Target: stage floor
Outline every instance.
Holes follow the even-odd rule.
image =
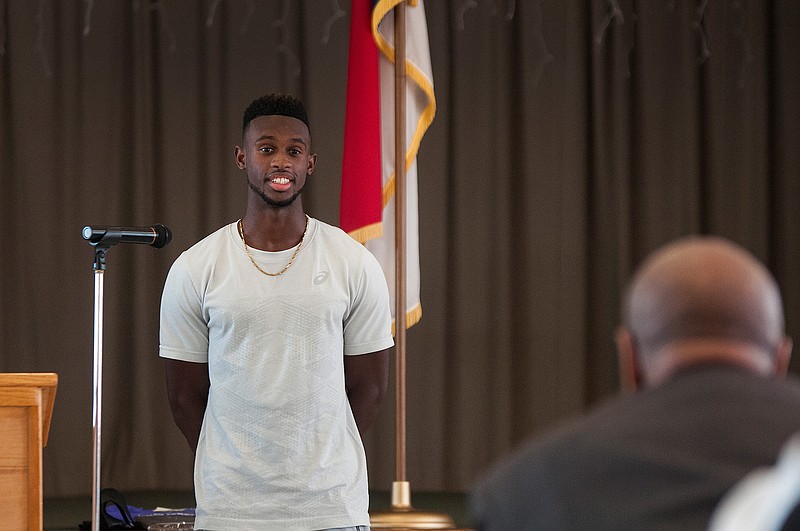
[[[91,519],[91,496],[86,497],[45,498],[43,504],[44,531],[76,531],[80,522]],[[438,512],[449,515],[457,525],[465,528],[470,526],[466,497],[465,493],[449,492],[412,492],[412,505],[415,509]],[[194,506],[193,492],[173,491],[139,491],[122,493],[127,503],[132,506],[151,509],[156,507],[183,508]],[[370,493],[371,511],[383,511],[390,508],[390,492],[375,491]]]

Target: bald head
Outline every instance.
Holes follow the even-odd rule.
[[[663,364],[660,358],[680,352],[681,360],[672,360],[671,365],[696,361],[692,357],[712,354],[716,358],[751,356],[763,366],[770,362],[774,364],[784,338],[784,319],[779,289],[771,274],[760,262],[743,248],[720,238],[692,237],[679,240],[658,250],[645,261],[636,273],[623,302],[623,326],[629,331],[645,377],[649,369]]]

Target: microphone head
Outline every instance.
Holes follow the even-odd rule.
[[[82,235],[85,240],[92,244],[97,243],[105,234],[106,230],[98,230],[91,226],[85,226],[82,230]]]
[[[165,226],[161,224],[156,224],[152,227],[156,235],[154,241],[150,245],[156,248],[161,248],[169,244],[172,238],[172,234],[170,230]]]

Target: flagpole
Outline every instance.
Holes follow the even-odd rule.
[[[406,386],[407,276],[407,247],[406,120],[406,85],[407,81],[406,60],[406,0],[402,0],[394,8],[394,39],[395,163],[394,205],[395,209],[395,299],[396,417],[395,421],[396,435],[396,449],[395,480],[392,485],[391,500],[391,511],[371,514],[370,523],[373,529],[396,529],[400,530],[427,529],[447,530],[456,528],[452,518],[444,514],[412,509],[410,485],[407,479]]]
[[[405,156],[406,148],[406,85],[407,79],[405,63],[406,53],[406,6],[404,0],[394,8],[395,58],[394,64],[395,92],[395,235],[396,307],[395,311],[396,319],[395,333],[396,353],[396,481],[407,483],[406,436],[406,336],[407,326],[406,316],[407,240],[406,219],[407,201]]]

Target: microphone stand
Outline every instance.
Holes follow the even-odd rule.
[[[106,267],[106,254],[111,247],[119,243],[146,243],[159,249],[171,241],[171,233],[164,225],[157,224],[149,228],[152,232],[152,241],[150,241],[151,232],[136,228],[111,227],[103,230],[96,239],[94,227],[88,226],[83,228],[82,235],[94,248],[94,345],[93,368],[93,422],[92,439],[93,443],[92,454],[93,458],[92,491],[92,522],[91,531],[100,531],[101,426],[102,416],[102,369],[103,347],[103,300],[104,274]]]
[[[100,489],[101,457],[102,383],[103,333],[103,300],[104,274],[106,266],[106,254],[111,245],[118,242],[108,243],[99,242],[95,245],[93,269],[94,273],[94,328],[93,371],[93,406],[92,453],[93,458],[92,491],[92,531],[100,531]]]

